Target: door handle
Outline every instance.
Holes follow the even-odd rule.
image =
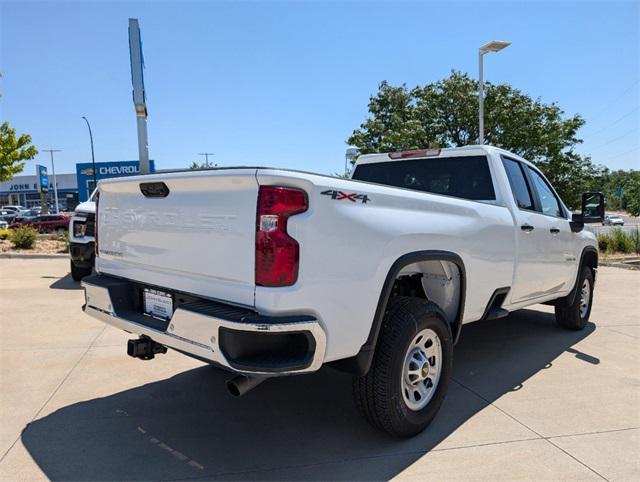
[[[534,226],[527,224],[523,224],[525,225],[521,225],[521,230],[526,231],[524,232],[529,232],[533,231],[534,227]]]
[[[560,229],[555,227],[550,229],[550,233],[554,234],[558,234],[560,231]]]

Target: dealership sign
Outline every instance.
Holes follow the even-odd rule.
[[[136,175],[140,174],[139,162],[136,160],[132,161],[99,162],[95,164],[96,168],[96,177],[98,181],[103,179]],[[80,163],[76,165],[77,181],[79,197],[80,202],[86,201],[95,187],[94,184],[94,172],[92,163]],[[150,160],[150,171],[155,172],[154,160]]]
[[[42,165],[36,165],[37,176],[38,182],[37,181],[38,189],[41,193],[47,193],[49,189],[49,184],[47,172],[47,168]]]

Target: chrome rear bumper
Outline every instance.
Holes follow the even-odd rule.
[[[319,322],[307,316],[301,316],[299,321],[290,316],[281,319],[257,315],[243,317],[240,321],[237,316],[228,318],[177,307],[165,330],[145,323],[145,315],[134,313],[128,309],[122,309],[122,291],[118,292],[114,285],[127,282],[104,276],[91,276],[83,280],[86,302],[83,309],[87,314],[108,324],[133,334],[146,336],[158,343],[195,357],[221,366],[233,372],[250,375],[276,376],[312,372],[318,370],[323,364],[326,347],[326,335]],[[304,360],[291,360],[291,364],[287,366],[287,356],[284,362],[268,364],[239,362],[228,355],[229,350],[220,344],[221,336],[230,339],[228,333],[233,333],[236,340],[242,340],[243,335],[252,340],[252,345],[260,345],[259,340],[275,335],[294,336],[304,335],[309,341],[309,350]],[[271,354],[265,358],[273,361],[275,357]]]

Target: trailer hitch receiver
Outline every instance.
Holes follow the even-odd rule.
[[[150,337],[143,336],[138,339],[134,339],[128,340],[127,347],[127,354],[132,357],[144,360],[150,360],[154,358],[156,354],[163,354],[167,352],[167,348],[165,346],[155,342]]]

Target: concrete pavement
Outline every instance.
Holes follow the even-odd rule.
[[[82,291],[69,277],[67,260],[2,259],[0,267],[0,479],[112,480],[117,479],[287,480],[456,479],[581,479],[640,480],[640,272],[601,267],[590,325],[580,333],[564,331],[555,325],[550,307],[521,311],[501,320],[466,325],[455,351],[454,383],[437,418],[426,432],[409,440],[391,438],[372,429],[357,415],[351,399],[349,376],[326,368],[313,375],[270,380],[239,400],[228,396],[223,384],[229,375],[172,351],[147,363],[129,358],[125,353],[127,334],[105,326],[81,313]]]

